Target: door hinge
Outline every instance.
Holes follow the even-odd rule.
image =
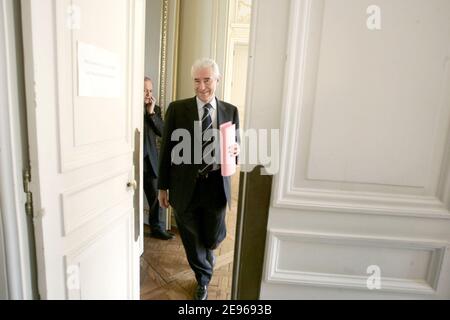
[[[31,176],[31,170],[30,168],[23,170],[23,183],[24,191],[26,195],[25,211],[28,216],[33,216],[33,203],[32,194],[30,190]]]

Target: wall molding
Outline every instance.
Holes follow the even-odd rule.
[[[63,232],[64,236],[68,236],[72,232],[84,226],[103,213],[109,211],[123,202],[126,202],[129,196],[124,187],[131,178],[129,170],[121,170],[111,174],[85,182],[70,189],[61,194],[61,200],[63,223]],[[78,208],[75,213],[73,210],[74,204],[71,199],[76,198],[76,196],[81,194],[98,193],[94,190],[97,188],[101,188],[107,190],[109,194],[114,191],[112,182],[116,184],[116,192],[121,194],[121,196],[116,197],[109,195],[102,206],[98,206],[86,209],[84,212],[80,212]],[[99,195],[99,197],[105,197],[100,195]]]
[[[95,246],[103,239],[120,230],[120,228],[124,228],[127,234],[126,238],[128,247],[131,247],[133,236],[132,237],[134,226],[133,219],[131,219],[133,213],[127,210],[129,212],[122,212],[118,217],[117,215],[110,218],[110,225],[93,233],[86,235],[86,239],[82,244],[78,244],[68,251],[64,256],[64,264],[65,270],[70,270],[69,266],[73,267],[74,266],[81,268],[82,258],[83,254],[96,247]],[[83,299],[82,292],[76,289],[70,290],[67,286],[70,274],[66,272],[65,275],[65,293],[67,298],[71,300],[78,300]],[[130,272],[135,269],[134,263],[134,259],[131,258],[131,253],[127,251],[128,259],[127,267],[130,275]],[[127,291],[128,299],[133,299],[133,292],[134,290],[132,285],[129,286]],[[130,278],[129,282],[131,285],[133,282]]]
[[[57,60],[56,71],[57,88],[56,94],[58,121],[58,134],[60,172],[65,173],[78,169],[88,165],[98,163],[112,157],[132,153],[132,108],[133,102],[132,87],[133,73],[123,73],[124,83],[124,95],[123,100],[127,107],[126,113],[127,125],[123,136],[119,138],[100,141],[79,145],[75,144],[75,135],[76,125],[73,113],[76,107],[75,102],[77,91],[72,83],[77,84],[78,65],[76,55],[78,41],[74,41],[74,31],[66,28],[57,28],[54,40],[55,51],[54,53]],[[135,55],[133,51],[133,42],[139,40],[134,38],[134,28],[135,12],[133,4],[128,4],[127,8],[128,18],[126,22],[128,39],[125,61],[130,66],[134,65]],[[66,25],[66,19],[67,2],[53,0],[54,11],[53,15],[57,25]],[[114,147],[115,151],[110,151]]]
[[[354,213],[359,214],[373,214],[391,216],[401,216],[442,219],[450,219],[450,212],[442,202],[435,198],[431,197],[395,196],[387,194],[356,192],[347,192],[332,190],[309,189],[297,190],[287,189],[282,194],[278,193],[274,205],[276,207],[306,210]]]
[[[389,248],[403,250],[419,250],[430,253],[430,260],[428,265],[426,279],[421,280],[413,279],[390,278],[386,277],[381,279],[382,287],[376,291],[387,292],[422,294],[428,295],[437,293],[439,281],[442,269],[450,244],[442,242],[415,239],[389,238],[336,234],[303,232],[275,229],[270,229],[268,236],[268,255],[266,269],[265,280],[269,283],[307,286],[367,290],[366,281],[369,276],[357,276],[350,274],[338,274],[307,272],[300,270],[288,270],[280,268],[280,251],[284,243],[291,242],[313,243],[318,245],[325,244],[330,244],[342,246],[354,246],[370,248]]]
[[[309,38],[310,33],[320,34],[325,4],[325,0],[300,0],[291,2],[290,31],[287,52],[288,59],[286,68],[281,129],[282,133],[282,144],[280,172],[275,178],[275,185],[273,203],[273,207],[306,210],[341,212],[349,212],[357,214],[371,214],[395,216],[405,216],[438,219],[450,219],[450,198],[446,193],[450,188],[450,163],[445,161],[449,156],[445,150],[450,150],[450,137],[446,143],[439,141],[434,148],[427,185],[423,186],[398,186],[351,182],[321,181],[308,178],[308,174],[301,173],[301,186],[295,181],[297,161],[296,155],[301,149],[303,154],[308,153],[311,142],[311,124],[304,121],[313,117],[314,97],[309,97],[307,91],[312,92],[317,79],[306,79],[307,69],[318,65],[317,51],[311,54],[311,46],[320,51],[318,40]],[[436,135],[447,124],[443,119],[436,119]],[[444,84],[450,84],[449,69],[447,62]],[[441,113],[446,116],[445,108],[447,104],[442,102]],[[449,101],[448,97],[444,97],[442,101]],[[298,138],[300,130],[302,138]]]

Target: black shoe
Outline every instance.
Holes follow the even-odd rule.
[[[213,252],[214,251],[208,251],[207,254],[207,260],[210,264],[212,268],[214,268],[216,263],[216,257]]]
[[[174,238],[174,234],[172,234],[162,230],[153,230],[151,233],[151,237],[163,240],[169,240],[173,238]]]
[[[196,292],[195,290],[194,296],[194,300],[207,300],[208,296],[207,287],[206,285],[197,285]]]

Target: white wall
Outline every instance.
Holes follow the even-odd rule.
[[[209,0],[181,0],[180,13],[180,27],[179,54],[177,80],[177,98],[182,99],[194,96],[192,82],[190,72],[190,68],[195,60],[201,57],[207,57],[212,55],[211,49],[212,29],[207,26],[212,26],[212,19],[211,14],[213,6],[213,2]]]
[[[449,65],[450,17],[449,3],[444,0],[424,1],[377,1],[382,10],[383,28],[379,31],[371,31],[366,26],[368,1],[347,0],[343,1],[301,0],[286,1],[256,0],[255,4],[246,120],[248,128],[281,128],[281,170],[275,175],[269,218],[265,268],[261,290],[261,299],[448,299],[450,295],[450,175],[449,162],[450,97],[447,89],[450,81]],[[372,265],[381,267],[381,290],[369,290],[365,284],[370,275],[366,268]]]
[[[193,62],[198,59],[204,57],[209,57],[215,59],[223,73],[225,69],[227,29],[226,30],[228,1],[226,0],[180,0],[180,30],[178,56],[177,89],[177,99],[189,98],[194,96],[193,84],[190,72]],[[223,83],[221,82],[216,93],[218,97],[221,97],[223,89]]]
[[[158,100],[160,71],[161,31],[161,26],[162,0],[152,0],[150,1],[146,1],[146,24],[145,47],[145,75],[153,79],[154,86],[154,95]]]

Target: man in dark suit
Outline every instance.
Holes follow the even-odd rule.
[[[144,80],[144,165],[144,181],[143,179],[144,190],[149,206],[149,222],[151,230],[151,236],[159,239],[166,240],[172,239],[174,236],[166,231],[166,215],[164,211],[160,206],[158,202],[157,179],[158,157],[158,153],[156,141],[156,137],[162,135],[163,127],[163,121],[161,115],[161,111],[160,107],[156,106],[156,101],[153,95],[153,85],[151,79],[147,77]]]
[[[199,300],[207,300],[207,287],[211,279],[215,262],[213,251],[226,238],[225,212],[227,203],[231,206],[231,186],[230,177],[222,177],[216,148],[220,140],[207,134],[212,129],[218,129],[221,124],[231,121],[239,129],[239,120],[238,109],[234,106],[217,99],[215,95],[216,87],[220,77],[220,72],[216,63],[210,59],[202,59],[195,62],[192,68],[192,75],[196,97],[171,103],[168,108],[165,119],[165,125],[162,140],[158,184],[160,205],[166,208],[170,205],[174,208],[174,214],[187,257],[188,261],[196,276],[197,286],[194,299]],[[239,152],[239,146],[237,142],[229,151],[233,156],[237,156]],[[172,139],[180,135],[185,137],[177,142]],[[179,150],[179,142],[186,147]]]

